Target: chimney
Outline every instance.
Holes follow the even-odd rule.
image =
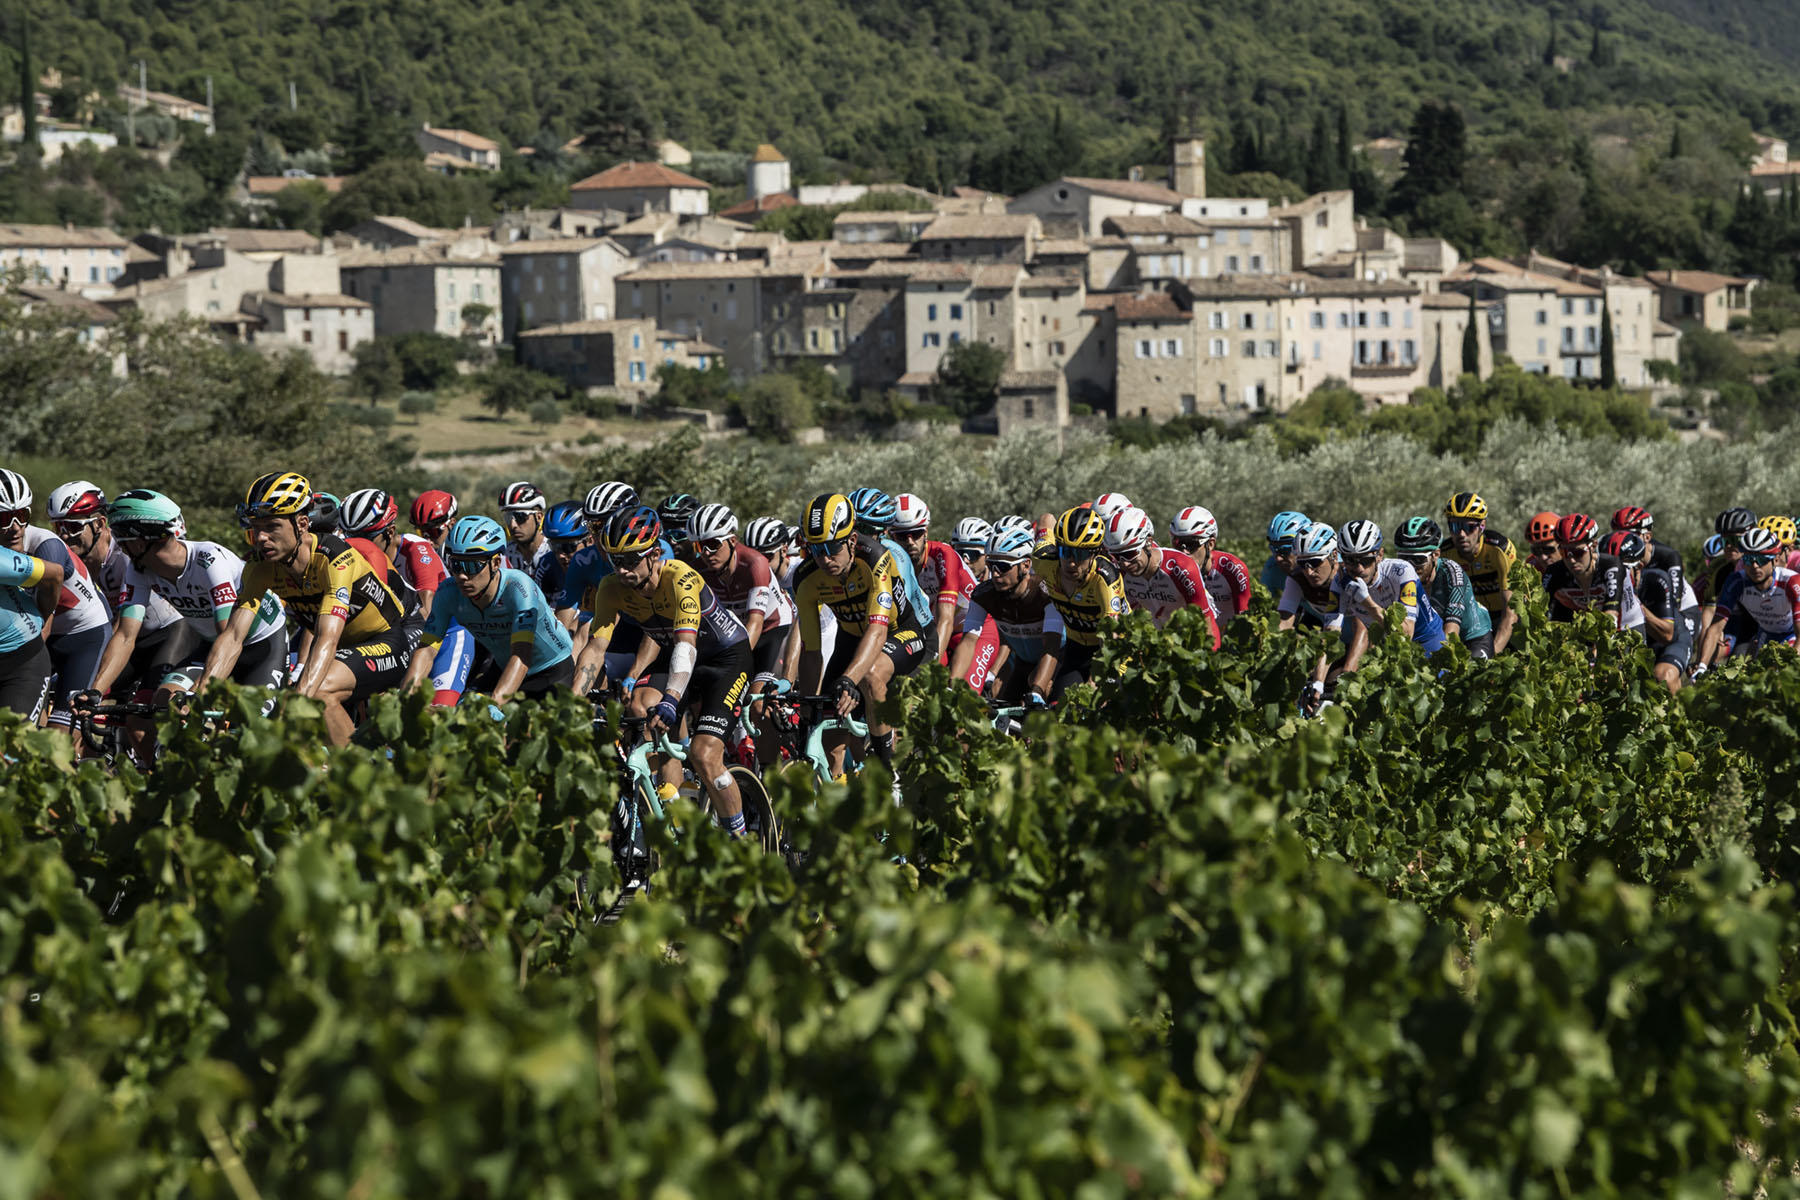
[[[1205,138],[1197,135],[1185,135],[1172,138],[1170,183],[1172,190],[1185,197],[1205,198],[1206,193]]]

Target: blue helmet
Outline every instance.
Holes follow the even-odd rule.
[[[1289,510],[1277,514],[1268,525],[1267,538],[1270,548],[1276,551],[1285,551],[1291,549],[1295,538],[1310,524],[1309,518],[1304,514],[1297,511]]]
[[[1707,538],[1702,547],[1703,557],[1708,560],[1716,559],[1724,553],[1726,546],[1724,536],[1715,533]]]
[[[581,501],[567,500],[552,506],[546,517],[544,532],[546,537],[556,539],[579,538],[585,534],[584,507]]]
[[[848,494],[858,527],[872,533],[883,534],[898,516],[896,502],[887,493],[872,487],[862,487]]]
[[[496,521],[484,516],[469,515],[459,518],[452,527],[445,545],[445,556],[463,558],[482,558],[501,553],[508,543],[507,535]]]
[[[987,545],[987,555],[994,565],[1023,561],[1031,557],[1036,545],[1035,530],[1027,528],[1008,527],[994,530]]]

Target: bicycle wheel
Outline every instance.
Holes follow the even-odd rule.
[[[762,781],[755,773],[740,765],[732,765],[729,770],[738,787],[748,834],[756,838],[765,851],[779,850],[781,831],[768,792]]]

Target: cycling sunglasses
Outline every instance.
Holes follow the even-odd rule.
[[[1475,520],[1451,520],[1448,525],[1453,533],[1471,533],[1481,531],[1485,526],[1485,521]]]
[[[1081,562],[1091,560],[1096,557],[1096,550],[1089,548],[1083,548],[1060,546],[1058,550],[1058,557],[1065,562]]]
[[[1296,560],[1296,566],[1304,570],[1313,570],[1323,565],[1327,565],[1330,561],[1328,557],[1311,557]]]
[[[464,577],[473,577],[480,574],[491,565],[491,557],[474,558],[468,557],[453,557],[448,559],[448,568],[452,574]]]
[[[990,565],[990,573],[996,576],[1008,573],[1014,569],[1027,566],[1029,560],[1023,559],[1015,560],[995,560]]]
[[[971,546],[959,546],[954,548],[966,564],[972,564],[984,557],[986,552],[983,548]]]
[[[1344,561],[1359,566],[1370,566],[1379,561],[1378,555],[1372,553],[1363,555],[1344,555]]]
[[[59,520],[52,523],[54,531],[63,536],[77,534],[98,522],[101,518],[97,516],[93,517]]]
[[[616,571],[622,571],[631,569],[648,557],[652,551],[648,549],[636,552],[609,553],[606,557]]]
[[[1747,565],[1754,566],[1763,566],[1773,564],[1776,560],[1776,556],[1772,554],[1747,552],[1742,555],[1742,562]]]
[[[696,543],[699,549],[709,554],[718,552],[730,544],[730,539],[720,538],[702,540]]]
[[[928,536],[928,528],[922,527],[915,529],[900,531],[896,531],[892,534],[896,540],[904,542],[923,540]]]
[[[541,516],[536,510],[524,509],[505,510],[504,519],[508,524],[519,525],[527,523],[531,518]]]
[[[583,541],[579,539],[550,539],[550,546],[553,552],[562,555],[573,555],[583,548]]]
[[[1404,553],[1397,556],[1402,560],[1417,569],[1430,562],[1431,556],[1429,552],[1418,552],[1416,553]]]
[[[822,559],[834,556],[849,543],[849,538],[841,538],[823,542],[808,544],[808,552],[814,559]]]

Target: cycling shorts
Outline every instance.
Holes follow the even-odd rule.
[[[565,690],[572,688],[574,675],[574,657],[566,657],[557,663],[527,676],[517,690],[516,695],[530,699],[538,699],[558,688]],[[498,684],[504,665],[490,658],[490,664],[479,676],[470,678],[467,690],[488,693]]]
[[[349,670],[354,680],[354,688],[346,703],[353,704],[399,686],[405,675],[411,654],[420,640],[421,629],[416,626],[403,626],[375,636],[367,641],[339,647],[334,658]]]
[[[155,686],[170,670],[166,655],[171,646],[184,638],[198,639],[186,621],[179,620],[154,631],[141,629],[129,657],[117,676],[106,698],[114,702],[127,701],[148,704],[153,698]],[[186,649],[180,651],[185,659]]]
[[[785,653],[792,628],[791,624],[771,629],[763,628],[753,652],[752,679],[754,683],[768,683],[783,675]]]
[[[893,630],[883,643],[881,653],[893,665],[892,678],[901,678],[911,675],[926,659],[936,659],[936,642],[934,629],[903,626]],[[861,641],[860,636],[840,639],[823,674],[822,683],[827,688],[843,675],[855,658]]]
[[[476,641],[471,631],[460,625],[451,625],[435,649],[431,677],[435,704],[452,706],[469,687],[469,680],[475,659]]]
[[[696,667],[680,706],[698,715],[690,727],[691,736],[707,735],[725,741],[730,728],[737,719],[750,682],[753,655],[747,642],[740,641],[715,653],[709,661]]]
[[[35,723],[46,702],[52,669],[49,654],[41,637],[33,636],[13,650],[0,654],[0,708],[8,709]]]
[[[52,707],[49,723],[54,726],[69,728],[73,720],[69,707],[70,696],[91,687],[111,633],[110,625],[104,624],[65,634],[52,634],[45,644],[57,679],[50,696]]]
[[[1065,643],[1058,657],[1058,663],[1050,691],[1046,699],[1053,700],[1059,699],[1068,687],[1088,681],[1097,647]]]
[[[289,650],[287,629],[283,627],[262,640],[244,645],[229,678],[240,686],[279,689],[287,682]],[[159,687],[180,692],[191,692],[204,671],[211,645],[195,636],[193,642],[197,644],[186,648],[187,661],[161,670]]]
[[[1490,630],[1476,637],[1463,640],[1463,644],[1472,658],[1480,660],[1491,659],[1494,655],[1494,641],[1493,634]]]

